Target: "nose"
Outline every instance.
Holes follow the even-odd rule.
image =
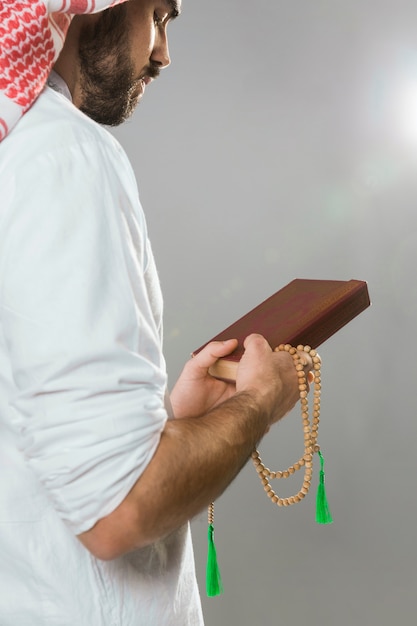
[[[165,29],[161,29],[158,33],[156,37],[154,46],[151,57],[151,61],[158,65],[162,69],[169,66],[171,62],[169,53],[168,40],[167,33]]]

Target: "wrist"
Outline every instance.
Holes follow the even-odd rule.
[[[242,424],[242,432],[252,432],[254,445],[256,445],[268,431],[270,426],[270,415],[260,392],[256,388],[252,388],[236,393],[230,401],[233,405],[233,411]]]

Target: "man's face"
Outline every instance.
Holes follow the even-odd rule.
[[[98,15],[95,21],[84,26],[80,31],[79,46],[81,103],[79,108],[90,117],[99,123],[114,126],[123,122],[132,114],[144,92],[147,84],[159,75],[161,69],[168,66],[170,62],[168,47],[167,30],[168,23],[178,15],[180,10],[180,0],[130,0]]]

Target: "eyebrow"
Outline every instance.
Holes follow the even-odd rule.
[[[170,7],[171,11],[170,15],[171,19],[174,19],[179,16],[181,12],[179,0],[165,0],[168,6]]]

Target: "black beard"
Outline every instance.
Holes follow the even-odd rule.
[[[80,110],[98,123],[111,126],[116,126],[122,123],[131,116],[139,101],[138,81],[134,74],[134,67],[129,55],[129,22],[126,17],[127,6],[124,4],[104,11],[93,25],[84,27],[80,34],[79,49],[81,101]]]

